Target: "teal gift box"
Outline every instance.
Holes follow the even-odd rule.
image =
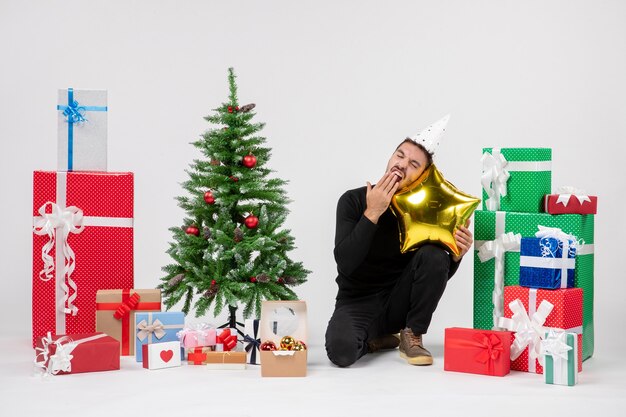
[[[176,341],[180,341],[176,333],[182,330],[184,326],[185,316],[183,312],[157,312],[139,313],[135,313],[135,339],[136,347],[135,349],[137,362],[142,362],[143,358],[142,345],[165,342]]]
[[[578,379],[578,371],[577,367],[578,359],[578,338],[575,333],[559,332],[546,332],[545,338],[542,342],[542,353],[544,356],[544,379],[547,384],[553,384],[571,386],[577,385]]]
[[[525,237],[534,237],[539,225],[559,228],[564,232],[572,235],[585,242],[578,247],[575,265],[574,287],[583,289],[583,360],[592,356],[594,348],[594,323],[593,319],[594,303],[594,216],[573,214],[553,215],[546,213],[535,213],[476,211],[474,217],[475,248],[474,255],[474,274],[473,327],[479,329],[491,329],[496,327],[498,313],[494,311],[494,307],[503,308],[503,287],[519,285],[520,265],[520,248],[504,251],[498,260],[494,257],[482,263],[478,253],[484,244],[496,246],[492,242],[496,242],[510,232]],[[495,282],[500,281],[500,287],[496,287]],[[503,275],[498,279],[497,273]]]
[[[542,212],[544,196],[551,193],[551,162],[552,152],[550,148],[483,148],[481,184],[483,188],[483,210],[536,213]]]

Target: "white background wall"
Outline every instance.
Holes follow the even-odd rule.
[[[310,344],[320,345],[336,292],[334,260],[332,256],[336,201],[344,190],[378,180],[396,143],[447,113],[453,114],[436,162],[447,178],[463,190],[479,196],[481,147],[553,147],[553,186],[574,185],[600,197],[596,228],[596,355],[626,342],[621,322],[624,291],[623,250],[625,183],[623,174],[626,127],[626,3],[618,1],[342,1],[106,1],[0,1],[0,213],[4,232],[1,244],[0,334],[23,337],[27,346],[30,332],[32,171],[56,169],[56,90],[64,87],[109,89],[109,170],[135,172],[135,287],[155,287],[167,261],[168,227],[179,225],[183,214],[174,201],[191,160],[199,156],[189,143],[209,127],[202,118],[227,98],[227,67],[236,67],[241,103],[256,102],[257,120],[268,123],[264,133],[274,154],[269,164],[281,178],[289,179],[288,192],[293,201],[288,224],[299,248],[291,254],[313,272],[297,293],[309,303]],[[445,293],[430,330],[430,341],[442,344],[444,327],[472,325],[472,258],[465,260]]]

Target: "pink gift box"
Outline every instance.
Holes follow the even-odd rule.
[[[187,326],[181,331],[177,333],[182,346],[187,349],[198,347],[212,346],[216,345],[216,329],[204,323],[201,324],[192,326]]]

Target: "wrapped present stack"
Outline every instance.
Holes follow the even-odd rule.
[[[48,374],[62,374],[120,369],[120,355],[136,355],[138,361],[143,361],[143,346],[174,341],[178,345],[176,331],[182,329],[184,321],[183,313],[161,313],[161,290],[134,290],[133,218],[134,192],[133,172],[107,172],[107,91],[77,90],[70,88],[59,91],[57,108],[58,114],[58,163],[56,171],[35,171],[33,186],[33,262],[32,339],[36,352],[36,364]],[[180,347],[176,355],[159,357],[160,362],[153,358],[143,364],[152,369],[175,366],[177,356],[180,364]],[[156,347],[149,351],[162,350],[166,347]]]
[[[58,114],[58,165],[56,171],[35,171],[33,179],[33,225],[32,338],[33,346],[49,333],[56,335],[80,335],[83,340],[86,334],[95,334],[96,291],[100,289],[133,288],[133,172],[107,172],[107,91],[75,90],[70,88],[59,91],[57,110]]]
[[[580,354],[576,362],[592,357],[594,344],[593,312],[594,250],[594,215],[596,211],[596,198],[569,188],[553,194],[551,180],[551,148],[484,148],[482,161],[483,210],[475,211],[474,298],[474,328],[479,329],[508,329],[516,332],[511,350],[511,369],[542,373],[542,367],[536,359],[541,356],[545,329],[557,329],[577,335]]]

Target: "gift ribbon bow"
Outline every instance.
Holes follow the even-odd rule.
[[[493,364],[499,357],[503,350],[502,342],[496,335],[492,334],[479,333],[472,336],[477,345],[481,350],[475,357],[476,361],[483,364],[488,364],[489,372],[493,374]]]
[[[60,231],[62,244],[62,250],[65,261],[65,270],[64,272],[67,277],[67,285],[63,279],[59,284],[64,293],[62,304],[58,306],[63,313],[77,315],[78,309],[73,303],[77,296],[77,287],[75,283],[70,277],[75,268],[75,254],[68,241],[69,233],[77,234],[82,232],[84,228],[83,221],[83,214],[82,210],[74,206],[63,209],[58,205],[52,202],[47,202],[40,207],[38,211],[40,215],[35,221],[33,232],[37,235],[47,235],[49,240],[42,248],[42,260],[44,264],[43,268],[39,275],[42,281],[50,281],[53,277],[53,272],[55,268],[54,260],[50,253],[55,244],[57,228]],[[69,297],[69,288],[73,289],[73,294]],[[49,206],[51,209],[51,213],[46,212]]]
[[[539,359],[541,364],[542,362],[540,341],[544,338],[545,329],[542,327],[546,319],[551,312],[554,306],[546,300],[542,300],[536,311],[529,316],[520,299],[515,299],[508,305],[513,313],[510,319],[503,317],[499,318],[499,326],[508,330],[516,332],[514,341],[511,347],[511,360],[515,361],[523,352],[528,345],[529,365],[529,371],[531,367],[530,364],[534,365],[535,359]],[[532,309],[529,304],[529,309]]]
[[[492,211],[497,211],[500,207],[500,198],[507,195],[507,185],[510,175],[507,169],[508,162],[498,148],[493,148],[491,153],[485,152],[481,158],[482,166],[481,184],[488,196],[486,203],[487,210]]]
[[[578,240],[575,236],[568,234],[557,228],[546,227],[539,225],[538,227],[539,231],[534,235],[541,239],[544,244],[542,247],[542,256],[550,256],[554,257],[554,253],[552,253],[548,244],[547,246],[544,239],[551,238],[557,239],[560,243],[559,246],[562,250],[562,257],[568,257],[568,255],[576,256],[576,249],[584,243],[584,240]]]
[[[163,324],[157,318],[150,326],[145,319],[141,321],[136,325],[139,330],[137,334],[138,339],[143,342],[148,336],[149,334],[153,334],[157,339],[161,339],[166,333]]]
[[[566,344],[564,340],[566,336],[566,333],[562,331],[555,331],[554,329],[550,329],[545,339],[541,341],[541,353],[544,355],[548,355],[552,356],[555,362],[562,360],[568,361],[568,352],[573,348]]]
[[[87,121],[84,115],[86,111],[85,106],[79,106],[79,103],[73,99],[73,93],[68,100],[68,105],[59,105],[58,108],[59,110],[63,110],[63,114],[66,118],[66,123],[78,123]]]
[[[493,317],[494,329],[497,329],[497,325],[498,319],[504,315],[503,300],[504,276],[504,258],[505,252],[519,250],[521,241],[521,234],[515,234],[511,232],[500,234],[494,241],[487,241],[479,248],[478,255],[481,262],[485,262],[495,257],[495,262],[494,289],[492,295],[492,300],[494,307],[492,315]]]
[[[580,205],[582,206],[584,202],[591,202],[590,197],[582,190],[569,186],[562,186],[557,191],[558,196],[556,204],[562,204],[566,208],[572,196],[573,196],[578,200]]]
[[[46,336],[42,337],[42,347],[35,347],[36,354],[35,363],[37,367],[41,368],[45,375],[55,375],[61,372],[71,372],[71,362],[73,358],[72,352],[79,344],[108,336],[103,333],[75,341],[67,336],[63,336],[55,340],[52,339],[51,332],[48,332]],[[55,346],[55,352],[51,356],[49,353],[51,346]]]
[[[235,347],[237,343],[237,338],[236,334],[231,334],[230,328],[226,328],[221,331],[216,337],[217,343],[223,344],[223,351],[229,351]]]
[[[134,310],[140,300],[140,295],[135,292],[126,300],[121,303],[116,310],[113,315],[115,319],[120,320],[129,315],[130,311]]]
[[[35,364],[45,372],[45,375],[55,375],[61,372],[71,372],[71,361],[73,357],[71,353],[77,345],[67,336],[60,337],[56,341],[52,339],[50,331],[47,335],[42,338],[42,347],[36,347],[36,353]],[[49,355],[50,346],[55,346],[56,348],[54,354]],[[41,356],[41,360],[36,360]]]
[[[261,340],[257,338],[256,340],[255,338],[248,336],[250,335],[245,335],[244,338],[244,342],[248,344],[245,347],[246,352],[250,352],[252,349],[252,351],[253,356],[256,350],[260,350]]]

